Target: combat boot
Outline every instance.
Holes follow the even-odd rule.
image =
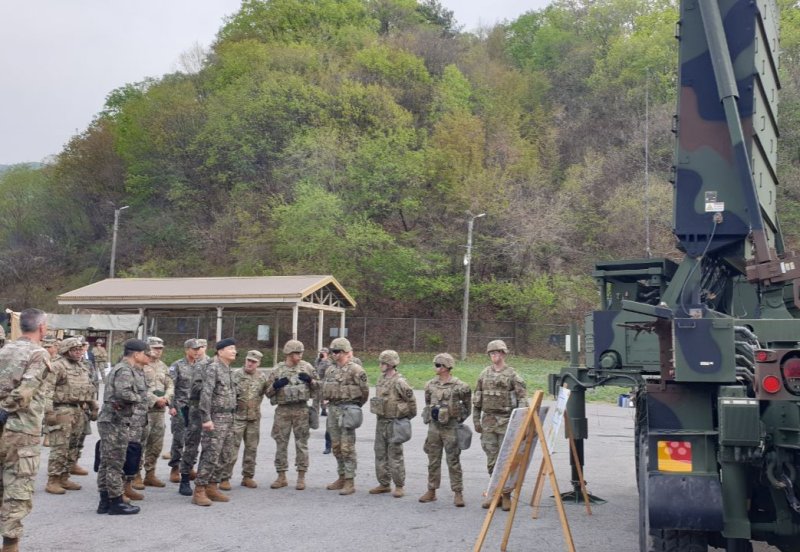
[[[191,488],[190,478],[189,474],[181,474],[181,477],[179,489],[179,494],[186,496],[193,496],[192,487]],[[203,494],[205,497],[205,490]]]
[[[229,491],[231,490],[231,485],[229,479],[224,479],[226,480],[222,480],[219,484],[219,488],[220,490]]]
[[[435,489],[428,489],[425,494],[422,495],[418,500],[422,503],[426,503],[430,502],[435,501],[437,500],[436,495],[436,493]]]
[[[138,514],[140,510],[140,507],[124,503],[121,496],[109,499],[109,506],[108,515],[129,515]]]
[[[343,488],[339,491],[339,495],[349,495],[355,493],[354,480],[353,478],[348,478],[344,480]]]
[[[44,490],[48,493],[61,495],[66,494],[66,490],[61,486],[61,478],[58,476],[52,476],[52,475],[48,477],[48,481]]]
[[[258,487],[258,485],[256,481],[251,477],[244,476],[241,482],[242,486],[253,489]]]
[[[100,491],[100,500],[96,511],[98,515],[99,514],[108,514],[110,505],[108,493],[107,491]]]
[[[192,503],[201,506],[211,506],[212,502],[208,497],[206,493],[206,487],[204,486],[196,485],[194,492],[191,499]]]
[[[457,507],[464,507],[465,505],[462,492],[458,491],[454,492],[454,505]]]
[[[145,486],[162,488],[166,486],[165,483],[158,479],[155,475],[155,470],[150,470],[146,472],[145,480],[144,478],[143,482]]]
[[[79,465],[76,464],[71,467],[69,474],[79,476],[84,476],[88,475],[89,472],[85,469],[83,468]]]
[[[305,471],[298,471],[296,484],[295,489],[298,490],[305,490],[306,487],[305,482]]]
[[[79,484],[69,480],[69,473],[63,473],[60,477],[60,484],[62,488],[69,491],[79,490],[83,487]]]
[[[139,490],[143,490],[145,489],[145,485],[143,481],[140,473],[136,473],[136,474],[131,484],[133,489]]]
[[[379,484],[379,485],[369,490],[368,493],[373,495],[377,494],[381,494],[391,492],[391,487],[386,485]]]
[[[3,537],[2,552],[19,552],[19,538]]]
[[[393,492],[392,491],[392,496],[396,498],[400,498],[404,496],[404,488],[401,486],[396,486]]]
[[[341,490],[344,486],[345,480],[343,476],[339,475],[338,479],[332,483],[326,486],[327,491],[328,490]]]
[[[222,494],[218,489],[217,483],[209,483],[205,489],[207,497],[211,500],[215,502],[229,502],[230,498],[226,495]]]
[[[132,485],[132,481],[126,481],[124,485],[124,490],[123,494],[131,500],[135,501],[139,501],[144,499],[144,495],[140,493],[133,489]]]
[[[487,509],[491,506],[492,502],[492,496],[488,496],[481,505],[482,509]],[[501,505],[502,503],[502,497],[503,496],[499,497],[497,501],[497,505]]]
[[[271,489],[276,489],[286,487],[288,483],[286,476],[285,471],[278,472],[278,476],[274,482],[270,486]]]
[[[181,475],[179,469],[180,468],[176,465],[171,468],[169,480],[173,483],[179,483],[181,480]]]
[[[511,497],[510,492],[504,492],[502,493],[501,502],[501,509],[504,511],[510,511],[511,507]]]

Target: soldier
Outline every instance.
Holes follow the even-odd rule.
[[[128,339],[123,346],[123,358],[110,372],[105,386],[103,407],[98,420],[98,431],[100,438],[100,463],[97,479],[100,500],[97,510],[97,514],[123,515],[136,514],[140,512],[140,507],[127,504],[123,501],[124,485],[123,467],[129,442],[129,429],[136,405],[143,399],[134,374],[150,361],[147,355],[148,347],[145,342],[137,339]]]
[[[189,404],[192,381],[192,371],[201,353],[201,346],[198,339],[189,339],[184,342],[184,358],[180,359],[171,365],[169,369],[169,374],[173,384],[173,399],[170,409],[172,439],[169,464],[171,468],[170,481],[174,483],[180,482],[180,467],[182,450],[184,446],[185,432],[189,414]]]
[[[240,445],[244,440],[244,450],[242,464],[242,478],[241,485],[250,488],[257,488],[257,482],[253,479],[255,471],[257,450],[260,438],[261,402],[267,394],[267,378],[262,371],[258,369],[263,355],[258,350],[251,350],[247,353],[244,368],[235,370],[233,376],[237,402],[234,418],[232,449],[230,455],[230,460],[218,488],[225,490],[231,490],[230,480],[238,455]]]
[[[95,388],[83,363],[83,344],[78,337],[71,337],[62,341],[59,347],[60,357],[53,362],[54,385],[52,407],[45,413],[45,431],[48,435],[50,450],[48,462],[48,481],[45,489],[46,493],[63,495],[68,490],[81,490],[81,485],[69,480],[70,472],[77,462],[84,435],[85,418],[84,411],[85,406],[91,411],[92,419],[97,419],[98,407],[95,397]]]
[[[51,362],[55,360],[58,356],[58,349],[59,341],[56,337],[51,335],[48,335],[43,338],[41,342],[41,346],[47,351],[50,356]]]
[[[202,423],[201,452],[192,503],[201,506],[210,506],[212,501],[229,502],[229,497],[218,491],[218,484],[224,471],[228,466],[233,440],[233,415],[236,409],[236,397],[230,365],[235,360],[237,352],[234,339],[228,338],[216,343],[217,354],[214,361],[204,368],[204,375],[198,410]]]
[[[454,506],[459,507],[465,506],[463,495],[463,475],[460,463],[460,449],[457,441],[456,430],[457,425],[469,417],[471,409],[471,391],[468,385],[450,374],[454,365],[454,358],[446,352],[434,356],[434,368],[437,375],[425,385],[425,407],[422,414],[423,422],[428,424],[428,432],[423,451],[428,455],[428,491],[419,498],[419,502],[428,503],[436,500],[436,489],[440,487],[442,450],[446,453],[451,489],[454,493]]]
[[[189,481],[195,479],[196,474],[194,467],[198,457],[203,432],[202,427],[203,422],[200,413],[199,408],[206,367],[210,365],[212,361],[205,353],[207,344],[206,340],[198,339],[197,359],[191,370],[191,378],[188,405],[182,409],[186,426],[184,437],[184,445],[180,455],[180,480],[179,493],[185,496],[194,496]],[[216,362],[218,354],[214,359]]]
[[[86,356],[89,345],[83,336],[79,336],[82,342],[85,357],[81,359],[84,369],[93,387],[91,397],[98,409],[92,410],[91,403],[85,402],[83,406],[83,431],[79,439],[77,448],[70,448],[70,475],[84,476],[89,472],[77,463],[82,453],[86,436],[92,434],[91,422],[96,421],[99,411],[99,399],[100,379],[93,363],[86,360]]]
[[[379,485],[369,491],[370,495],[391,492],[391,481],[395,482],[395,488],[392,494],[396,499],[404,496],[405,469],[402,443],[392,443],[394,423],[397,419],[411,419],[416,416],[417,408],[414,392],[405,379],[396,369],[400,362],[398,353],[392,350],[385,350],[379,356],[380,369],[382,374],[377,383],[375,395],[370,402],[371,412],[377,416],[375,439],[374,445],[376,473]]]
[[[487,457],[487,468],[490,475],[492,474],[503,439],[505,435],[512,409],[529,406],[525,383],[512,367],[505,364],[505,360],[508,350],[503,340],[493,340],[487,344],[487,353],[493,363],[484,369],[479,376],[473,400],[474,410],[474,423],[475,431],[481,434],[481,445]],[[503,490],[501,507],[505,512],[511,509],[510,491]],[[491,504],[491,497],[482,503],[482,508],[488,508]]]
[[[271,435],[276,442],[275,466],[278,476],[270,487],[276,489],[288,486],[286,472],[288,468],[288,447],[290,436],[294,432],[295,450],[295,462],[297,473],[296,490],[305,490],[305,476],[309,463],[308,455],[309,415],[308,400],[317,394],[319,384],[314,366],[302,360],[304,349],[302,342],[293,339],[286,342],[283,349],[285,360],[279,363],[268,379],[266,393],[272,404],[277,404]]]
[[[157,337],[149,337],[147,342],[150,348],[150,354],[151,362],[144,367],[144,375],[147,387],[148,420],[145,438],[143,445],[143,463],[145,474],[143,482],[138,472],[133,487],[142,490],[145,486],[164,487],[164,483],[155,476],[155,468],[157,460],[162,451],[165,429],[165,421],[164,414],[165,410],[172,402],[174,393],[173,382],[169,376],[167,366],[161,359],[164,349],[163,340]],[[141,487],[136,484],[141,483]]]
[[[21,312],[19,322],[22,335],[16,340],[8,342],[0,351],[0,461],[0,487],[2,491],[2,505],[0,509],[0,531],[3,537],[3,551],[16,552],[23,532],[22,520],[32,511],[34,482],[39,466],[41,432],[46,400],[51,393],[53,383],[49,355],[39,344],[47,330],[46,314],[41,310],[29,308]]]
[[[99,373],[104,384],[106,380],[106,372],[108,360],[108,353],[105,347],[105,338],[97,338],[92,349],[92,354],[94,358],[94,368]]]
[[[143,369],[153,360],[152,353],[148,346],[145,356],[146,362],[135,366],[132,371],[135,387],[139,394],[140,399],[133,408],[133,414],[130,419],[129,432],[129,443],[137,445],[140,451],[142,451],[149,430],[148,417],[148,388]],[[144,495],[136,491],[144,489],[140,477],[135,489],[134,482],[139,475],[139,471],[135,468],[142,462],[139,456],[137,465],[130,474],[126,472],[124,487],[124,498],[137,501],[144,499]]]
[[[321,348],[317,358],[315,361],[315,367],[319,381],[324,381],[325,374],[327,369],[331,364],[329,358],[330,350],[326,347]],[[314,407],[320,409],[320,416],[327,416],[327,401],[322,400],[321,393],[321,385],[314,402]],[[326,428],[325,435],[325,446],[323,454],[331,454],[331,439],[330,434]]]
[[[366,373],[361,366],[353,362],[352,346],[346,338],[338,337],[331,342],[330,351],[335,363],[327,369],[322,392],[323,400],[328,401],[329,409],[326,426],[331,437],[333,454],[336,458],[338,476],[337,480],[327,486],[327,490],[340,490],[339,495],[349,495],[355,492],[354,481],[357,464],[355,444],[356,439],[355,428],[360,425],[360,419],[353,423],[352,418],[357,418],[361,407],[368,400],[369,390]],[[346,427],[342,425],[347,420]],[[347,418],[343,419],[346,412]]]

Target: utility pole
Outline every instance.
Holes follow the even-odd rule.
[[[465,281],[463,307],[463,315],[461,331],[461,352],[460,356],[462,361],[466,359],[467,353],[467,345],[469,299],[470,282],[471,260],[472,237],[474,221],[476,218],[485,217],[485,212],[474,216],[471,212],[467,211],[468,218],[468,229],[466,251],[464,258],[465,274]]]
[[[112,237],[112,241],[109,277],[114,279],[115,275],[115,265],[116,249],[118,229],[120,213],[123,210],[130,207],[126,205],[114,210],[114,219]]]

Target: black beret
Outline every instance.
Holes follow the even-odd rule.
[[[141,340],[133,338],[134,339],[129,339],[124,342],[123,346],[125,350],[135,352],[148,351],[149,347],[147,343]]]
[[[218,351],[225,348],[229,346],[235,345],[236,343],[235,339],[231,338],[226,338],[216,343],[215,348]]]

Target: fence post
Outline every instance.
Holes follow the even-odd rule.
[[[416,352],[417,329],[417,319],[415,316],[413,319],[413,330],[412,335],[413,333],[412,342],[412,352]]]

